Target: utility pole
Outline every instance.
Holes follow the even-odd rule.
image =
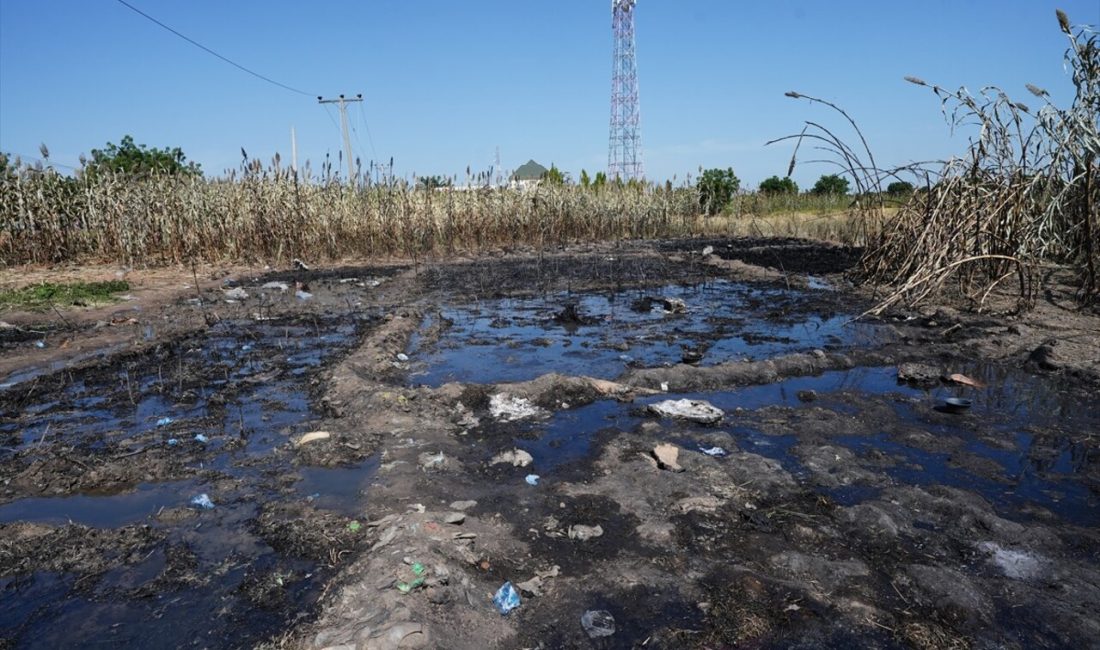
[[[297,161],[297,149],[295,128],[292,125],[291,130],[292,160],[291,165],[292,171],[296,179],[297,177],[298,168]]]
[[[341,125],[343,136],[345,155],[348,167],[348,177],[349,183],[355,184],[355,176],[349,132],[347,113],[346,107],[347,103],[358,102],[362,102],[362,94],[357,94],[356,98],[347,98],[342,94],[336,99],[324,99],[320,96],[317,97],[319,104],[328,104],[333,103],[338,104],[341,120]]]

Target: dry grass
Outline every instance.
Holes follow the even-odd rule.
[[[823,214],[802,212],[780,213],[761,215],[748,214],[737,216],[722,215],[708,218],[705,228],[711,232],[732,236],[771,237],[789,237],[811,239],[862,246],[879,233],[883,225],[897,210],[889,208],[884,211],[882,220],[868,220],[850,211],[838,211]]]

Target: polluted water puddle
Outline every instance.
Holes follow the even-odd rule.
[[[25,522],[59,525],[71,523],[100,528],[112,528],[142,522],[154,517],[162,508],[186,505],[185,496],[194,490],[194,483],[187,481],[176,481],[165,483],[140,485],[132,491],[113,495],[92,495],[84,494],[61,497],[30,497],[14,501],[0,506],[0,523]]]
[[[1070,523],[1089,526],[1100,520],[1100,500],[1090,486],[1100,460],[1086,452],[1079,441],[1086,432],[1100,430],[1100,407],[1080,395],[1050,389],[1041,379],[999,367],[982,365],[965,368],[968,375],[982,378],[985,389],[945,386],[924,390],[898,384],[894,367],[864,367],[718,392],[650,396],[625,405],[608,400],[558,412],[542,422],[489,422],[471,433],[473,445],[513,445],[534,457],[533,468],[551,479],[598,454],[600,434],[635,431],[645,421],[657,418],[650,406],[673,400],[705,401],[725,414],[718,422],[706,425],[675,417],[660,418],[665,438],[688,451],[709,455],[719,462],[730,453],[745,451],[776,460],[798,480],[842,505],[851,506],[877,497],[885,485],[947,485],[973,491],[1006,514],[1024,517],[1036,505]],[[808,464],[815,462],[815,447],[844,450],[845,460],[830,451],[825,464],[844,461],[874,474],[877,479],[835,483],[819,481]],[[800,436],[798,418],[811,409],[825,409],[842,417],[863,420],[864,433],[848,434],[842,424],[834,431]],[[948,397],[962,393],[972,400],[973,406],[965,415],[944,414],[935,408]],[[928,434],[912,441],[897,432],[918,431]],[[790,426],[769,427],[769,421],[790,422]],[[885,457],[888,463],[866,461]]]
[[[871,344],[885,336],[875,325],[851,322],[852,314],[806,314],[805,304],[798,308],[799,301],[814,300],[810,293],[753,287],[745,284],[721,280],[699,285],[627,290],[607,293],[558,293],[536,298],[494,300],[445,309],[427,318],[419,334],[414,336],[407,353],[416,362],[409,376],[410,382],[434,386],[453,381],[487,383],[527,380],[549,372],[613,379],[631,366],[650,367],[688,362],[707,365],[749,358],[756,359],[818,348],[832,349]],[[428,342],[426,332],[444,323],[439,339]],[[787,317],[794,310],[798,318]]]
[[[88,534],[75,526],[119,532],[150,527],[151,547],[129,551],[121,541],[81,552],[101,555],[107,571],[89,574],[37,571],[0,577],[0,637],[20,647],[68,647],[94,639],[127,647],[252,646],[311,607],[323,588],[326,570],[318,560],[304,560],[271,540],[283,533],[259,525],[264,509],[284,503],[304,527],[318,524],[309,512],[337,514],[341,520],[363,510],[362,495],[377,464],[373,459],[348,468],[298,470],[273,449],[316,427],[309,391],[311,374],[357,344],[369,321],[343,317],[254,321],[222,321],[203,334],[170,341],[142,355],[109,359],[98,365],[38,376],[33,384],[20,383],[0,393],[0,461],[12,468],[32,467],[53,485],[76,485],[64,494],[20,492],[15,481],[9,483],[0,504],[0,525],[9,530],[47,531],[54,538],[77,540]],[[276,477],[300,475],[289,491]],[[83,481],[96,474],[106,477],[107,484]]]
[[[300,469],[301,480],[295,485],[295,491],[299,496],[318,508],[351,517],[363,516],[363,496],[375,476],[380,463],[377,457],[372,457],[361,463],[352,466],[331,468],[323,467],[305,467]]]

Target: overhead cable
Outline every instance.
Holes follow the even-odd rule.
[[[317,96],[313,93],[309,93],[274,80],[241,65],[190,38],[132,5],[124,0],[116,0],[121,4],[136,13],[182,39],[227,63],[249,74],[266,82],[292,92],[305,96]]]

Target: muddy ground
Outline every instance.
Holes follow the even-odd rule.
[[[234,269],[131,274],[133,296],[111,308],[0,316],[0,647],[137,646],[360,648],[1097,647],[1100,619],[1100,316],[1070,308],[1071,289],[1052,291],[1029,314],[970,314],[945,306],[852,321],[870,305],[871,293],[844,280],[859,251],[804,241],[736,239],[634,243],[437,261],[264,272]],[[662,402],[685,399],[713,406],[702,421],[659,415]],[[491,599],[506,581],[515,587],[521,604],[502,615]],[[969,398],[970,407],[952,411],[947,398]]]

